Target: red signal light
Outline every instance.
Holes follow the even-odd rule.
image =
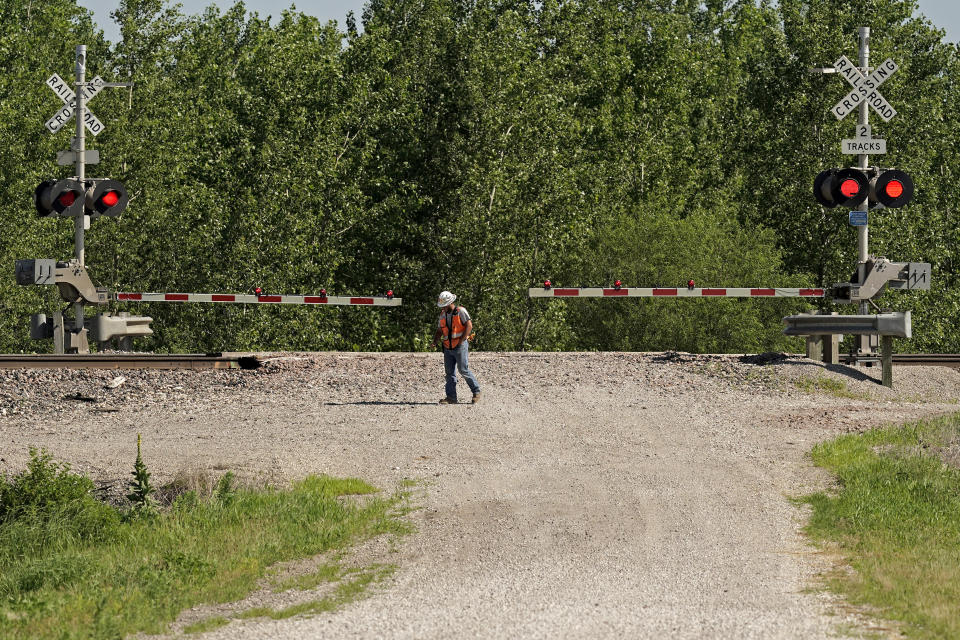
[[[892,198],[899,198],[903,194],[904,190],[904,186],[900,181],[896,180],[891,180],[885,187],[886,194]]]
[[[687,283],[687,287],[691,290],[695,288],[695,282],[693,279],[689,279]]]
[[[622,284],[621,280],[616,280],[614,284],[615,289],[619,290],[622,286]]]
[[[392,290],[388,290],[386,293],[386,297],[389,299],[393,299],[394,295],[394,294]]]
[[[129,195],[122,183],[111,179],[95,179],[87,181],[84,209],[86,214],[93,218],[104,216],[119,217],[125,209],[129,201]]]
[[[823,197],[829,195],[828,200],[832,202],[832,206],[855,207],[867,199],[869,192],[869,178],[865,170],[852,168],[847,168],[836,170],[831,170],[819,186],[822,192],[829,188],[829,194],[822,193]],[[818,176],[819,181],[822,176]]]
[[[888,208],[899,208],[911,202],[914,192],[914,183],[910,175],[898,169],[883,169],[870,185],[870,194],[871,204],[876,203]]]
[[[847,199],[857,195],[860,189],[860,183],[856,180],[852,179],[848,179],[841,182],[840,191]]]
[[[262,295],[262,290],[260,287],[256,287],[254,291],[254,294],[259,297],[260,296]]]
[[[51,179],[42,182],[38,185],[34,193],[34,201],[38,215],[42,217],[72,217],[83,214],[83,204],[84,184],[74,179],[55,180]]]
[[[544,280],[544,289],[550,289],[551,287],[551,282],[550,280],[546,280],[545,282]]]

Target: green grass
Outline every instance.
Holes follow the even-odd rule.
[[[219,616],[215,617],[212,617],[184,627],[183,631],[188,634],[201,633],[214,630],[229,624],[230,620]]]
[[[367,587],[392,575],[396,568],[395,565],[375,565],[353,571],[354,577],[338,584],[331,595],[323,598],[305,602],[282,609],[276,610],[266,607],[259,607],[246,610],[238,615],[237,619],[246,619],[264,617],[276,620],[288,618],[298,615],[326,613],[334,610],[346,603],[354,601],[363,594]]]
[[[855,572],[838,571],[827,580],[830,587],[843,594],[852,603],[869,607],[888,619],[897,621],[910,638],[960,638],[960,524],[960,470],[946,465],[938,455],[943,447],[960,443],[960,414],[944,418],[841,437],[813,448],[813,461],[836,475],[840,486],[836,492],[812,494],[802,500],[814,508],[807,533],[822,546],[839,552]]]
[[[795,380],[794,383],[797,388],[808,393],[815,393],[822,392],[837,398],[858,399],[866,399],[868,396],[850,391],[844,382],[823,376],[819,376],[815,378],[803,378]]]
[[[148,517],[129,517],[91,498],[92,482],[50,462],[35,459],[30,469],[18,478],[0,477],[0,639],[31,639],[120,638],[136,632],[162,633],[183,609],[203,603],[236,602],[255,590],[272,564],[344,548],[364,538],[384,534],[402,535],[410,529],[397,515],[404,508],[405,493],[354,500],[344,496],[369,496],[377,490],[361,480],[310,476],[282,491],[237,489],[216,492],[210,500],[200,499],[194,491],[179,496],[170,508]],[[214,619],[196,625],[219,623]]]
[[[334,582],[340,579],[343,573],[341,567],[334,562],[323,565],[314,572],[283,579],[277,579],[273,581],[272,588],[274,592],[281,592],[293,589],[300,590],[310,590],[322,584]]]

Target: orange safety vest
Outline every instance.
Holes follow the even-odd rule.
[[[463,338],[465,329],[460,317],[459,308],[457,308],[452,315],[452,332],[450,327],[448,327],[447,320],[448,313],[441,313],[440,324],[443,334],[443,338],[442,343],[445,348],[452,349],[458,346]]]

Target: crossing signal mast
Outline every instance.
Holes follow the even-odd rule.
[[[866,317],[873,299],[887,287],[907,289],[930,289],[930,265],[926,263],[899,263],[868,254],[868,212],[873,209],[900,208],[910,203],[914,195],[914,182],[909,174],[899,169],[870,166],[870,156],[886,154],[887,140],[873,137],[869,121],[871,109],[887,123],[898,114],[879,91],[879,87],[898,70],[898,66],[890,57],[876,68],[869,67],[870,27],[860,27],[859,65],[855,65],[843,55],[831,67],[811,69],[813,73],[835,73],[841,75],[853,89],[830,110],[839,121],[855,110],[858,114],[854,138],[841,140],[842,154],[858,156],[855,167],[825,169],[814,178],[813,194],[818,203],[827,208],[847,208],[849,224],[857,228],[858,242],[858,262],[856,272],[850,282],[835,284],[830,292],[834,302],[858,304],[859,315]],[[858,345],[850,352],[850,362],[875,361],[880,334],[859,336]],[[884,336],[884,361],[892,349],[891,336]]]
[[[118,338],[121,348],[129,348],[131,337],[152,335],[151,317],[97,313],[88,323],[84,317],[84,305],[103,305],[113,301],[154,302],[211,302],[218,303],[377,306],[401,306],[402,300],[391,290],[384,296],[327,296],[325,289],[318,296],[264,295],[258,286],[255,295],[230,294],[158,293],[116,293],[94,286],[85,266],[84,236],[94,218],[121,216],[131,198],[122,182],[107,178],[87,178],[86,165],[99,163],[99,151],[86,149],[85,130],[95,137],[106,128],[88,108],[87,103],[105,87],[132,87],[132,83],[107,83],[99,76],[86,83],[86,45],[76,47],[74,88],[55,73],[45,83],[65,104],[44,125],[50,133],[56,134],[75,116],[76,132],[70,150],[58,152],[58,165],[76,164],[76,175],[68,178],[43,180],[35,189],[34,200],[38,216],[42,218],[73,218],[75,234],[75,256],[72,260],[34,259],[16,260],[16,278],[19,285],[55,285],[63,299],[74,306],[75,320],[72,327],[66,324],[62,313],[55,312],[49,321],[44,314],[34,314],[31,319],[31,337],[39,340],[53,338],[55,353],[89,353],[88,334],[99,343]]]
[[[883,366],[882,383],[892,387],[892,337],[910,338],[912,333],[911,311],[870,314],[870,303],[885,289],[925,290],[930,288],[931,264],[915,262],[896,262],[868,254],[868,212],[872,209],[899,208],[911,203],[914,193],[914,183],[910,175],[900,169],[869,166],[870,155],[886,153],[886,140],[872,137],[868,118],[871,107],[885,122],[891,120],[897,113],[877,89],[899,68],[891,58],[873,70],[869,66],[869,27],[860,27],[859,67],[842,55],[833,67],[810,69],[814,73],[840,73],[854,87],[831,111],[839,120],[857,109],[859,114],[855,138],[842,140],[841,152],[858,156],[857,167],[824,169],[814,179],[813,192],[816,200],[826,208],[848,208],[849,223],[857,228],[859,249],[857,270],[850,282],[836,284],[830,289],[744,288],[697,288],[692,278],[685,287],[648,288],[626,287],[618,279],[612,287],[558,288],[548,279],[539,287],[528,288],[531,298],[644,297],[674,299],[680,298],[775,297],[831,298],[834,302],[859,304],[859,314],[850,316],[801,314],[784,318],[785,335],[807,336],[807,354],[833,364],[838,360],[838,335],[857,335],[859,344],[850,355],[848,362],[872,364],[879,360]],[[876,352],[881,337],[884,351],[878,359]]]
[[[16,266],[17,282],[22,285],[55,284],[65,301],[73,305],[75,313],[73,328],[65,325],[62,313],[55,313],[50,323],[43,314],[35,314],[31,322],[31,334],[35,339],[54,337],[55,353],[74,352],[89,353],[84,308],[85,304],[105,304],[108,299],[107,291],[94,286],[85,268],[84,233],[90,229],[91,220],[102,216],[117,217],[124,211],[129,201],[128,191],[121,182],[106,178],[87,178],[85,166],[99,164],[99,151],[86,148],[86,132],[95,137],[106,128],[89,109],[88,104],[104,87],[132,87],[132,83],[107,83],[98,75],[91,82],[86,81],[87,54],[85,45],[77,45],[75,52],[75,81],[72,87],[57,74],[52,74],[45,83],[65,104],[44,124],[49,133],[56,134],[75,118],[76,132],[69,150],[58,152],[58,164],[62,166],[75,165],[76,175],[68,178],[43,180],[34,191],[34,204],[40,218],[70,218],[74,219],[75,255],[70,261],[42,260],[18,260]],[[125,333],[119,322],[112,322],[116,336],[150,335],[149,318],[130,318],[131,330]],[[103,327],[108,316],[99,313],[91,326],[97,339],[98,327]]]

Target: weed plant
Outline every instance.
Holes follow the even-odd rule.
[[[814,462],[837,475],[838,491],[817,493],[803,499],[814,508],[807,532],[823,546],[838,551],[855,571],[837,571],[828,584],[845,595],[852,603],[865,605],[900,623],[911,638],[960,638],[960,494],[960,470],[944,462],[960,441],[960,414],[949,417],[843,437],[816,446],[812,453]]]
[[[141,449],[141,434],[137,434],[137,455],[132,474],[133,478],[129,484],[130,493],[126,496],[132,505],[131,512],[133,516],[149,516],[157,514],[153,496],[155,490],[150,481],[150,474],[142,458]]]
[[[868,395],[850,391],[844,382],[824,376],[820,376],[813,378],[806,377],[795,380],[794,384],[799,389],[807,393],[814,393],[823,392],[834,397],[850,399],[869,399]]]
[[[232,475],[222,477],[211,499],[203,499],[192,490],[179,495],[170,507],[148,518],[131,518],[94,498],[92,481],[53,461],[47,453],[33,450],[26,470],[16,477],[0,476],[0,637],[9,640],[51,638],[121,638],[136,632],[162,633],[183,609],[199,604],[234,601],[250,593],[270,565],[339,548],[370,535],[406,533],[407,525],[398,519],[403,494],[356,501],[342,497],[377,492],[362,480],[310,475],[287,490],[237,488]]]

